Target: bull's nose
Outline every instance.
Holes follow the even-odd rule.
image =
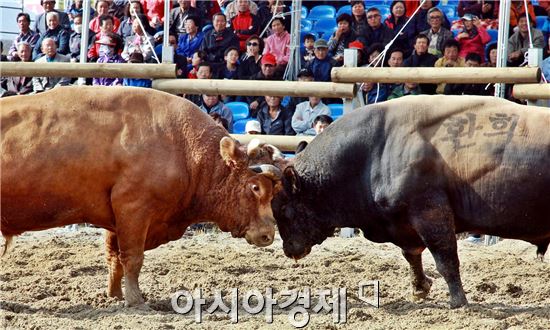
[[[284,242],[283,247],[284,252],[287,257],[295,259],[299,259],[305,257],[312,250],[304,245],[306,244],[304,244],[300,242],[292,241],[290,242]]]

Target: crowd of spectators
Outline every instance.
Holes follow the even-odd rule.
[[[91,11],[89,26],[82,27],[82,0],[72,0],[64,11],[55,9],[55,0],[40,0],[45,13],[36,17],[32,27],[29,15],[21,12],[16,18],[20,31],[2,60],[15,61],[58,62],[78,61],[83,52],[89,62],[108,63],[156,63],[161,56],[163,39],[167,37],[173,50],[178,79],[190,79],[281,80],[289,61],[290,53],[290,1],[260,0],[179,0],[171,2],[169,36],[163,35],[164,15],[164,0],[96,0]],[[359,66],[422,67],[453,67],[496,66],[496,43],[491,44],[488,28],[498,28],[498,1],[458,1],[456,8],[459,18],[450,20],[436,1],[397,1],[379,0],[380,4],[389,4],[389,14],[385,15],[375,4],[366,8],[365,1],[304,1],[303,5],[310,8],[327,3],[337,9],[350,4],[350,13],[344,12],[335,17],[337,29],[321,38],[313,34],[305,34],[301,46],[302,69],[297,78],[303,81],[329,81],[332,67],[343,65],[344,48],[357,48]],[[223,95],[183,95],[231,131],[233,124],[232,112],[224,105],[229,102],[247,102],[251,118],[258,119],[257,131],[262,134],[315,135],[314,121],[332,115],[328,103],[339,103],[336,99],[229,96]],[[512,0],[508,54],[508,66],[524,66],[530,34],[534,47],[544,49],[543,73],[550,75],[550,0],[539,0],[536,7],[528,1],[528,21],[523,1]],[[383,84],[363,83],[361,87],[365,102],[369,104],[412,94],[462,94],[493,95],[492,86],[445,84]],[[23,77],[4,77],[1,82],[3,96],[37,93],[62,85],[74,84],[75,78]],[[121,85],[151,87],[150,79],[110,79],[98,77],[88,80],[89,84],[111,86]],[[548,20],[542,29],[535,28],[537,15],[548,14]],[[81,49],[82,29],[88,29],[88,49]],[[384,63],[380,60],[385,49]]]

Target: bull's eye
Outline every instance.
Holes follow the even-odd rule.
[[[252,185],[252,189],[254,192],[258,192],[260,191],[260,187],[257,185]]]

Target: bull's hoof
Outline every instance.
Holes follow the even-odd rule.
[[[127,294],[125,301],[125,307],[137,307],[143,305],[144,305],[144,299],[140,296],[136,296],[132,297],[128,295]]]
[[[426,298],[428,295],[430,291],[433,282],[431,278],[427,277],[425,277],[423,281],[419,283],[413,283],[412,290],[413,288],[412,297],[413,301],[420,301]]]
[[[122,291],[116,292],[107,291],[107,296],[112,298],[116,298],[117,300],[121,300],[125,299],[123,297]]]
[[[454,309],[466,306],[468,305],[468,302],[465,296],[464,297],[456,298],[451,297],[450,306],[451,309]]]
[[[544,262],[544,254],[542,254],[538,253],[536,259],[537,260],[541,262]]]

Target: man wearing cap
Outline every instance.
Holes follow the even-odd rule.
[[[46,38],[42,40],[41,45],[43,56],[39,58],[35,61],[36,63],[57,62],[70,62],[70,57],[58,53],[56,43],[54,39],[50,38]],[[42,92],[58,86],[69,85],[71,79],[63,77],[33,77],[33,89],[35,93]]]
[[[209,30],[205,35],[200,47],[200,50],[206,51],[208,55],[208,61],[215,64],[220,64],[224,62],[224,53],[227,48],[232,47],[239,47],[239,40],[233,31],[225,26],[227,23],[225,15],[221,13],[216,13],[213,18],[213,29]]]
[[[252,80],[280,80],[280,76],[276,74],[276,67],[277,63],[276,59],[274,55],[270,53],[263,55],[261,59],[261,70],[255,75],[250,78]],[[252,96],[247,98],[249,106],[251,117],[255,118],[256,117],[259,105],[265,101],[264,97],[260,96]]]
[[[70,34],[67,29],[62,27],[59,22],[59,13],[55,11],[51,11],[46,14],[46,18],[48,26],[48,29],[43,33],[41,33],[39,38],[35,46],[33,53],[33,59],[35,60],[44,54],[41,51],[42,47],[41,46],[43,40],[49,38],[55,41],[57,50],[57,53],[64,54],[69,54],[70,50],[69,45]]]
[[[296,109],[297,105],[303,102],[308,101],[308,97],[293,96],[295,97],[291,97],[286,107],[292,116],[293,115]],[[306,81],[307,82],[313,81],[314,78],[312,73],[309,69],[305,68],[302,68],[299,72],[297,76],[298,81],[302,82]]]
[[[358,38],[355,34],[351,28],[352,19],[350,15],[346,13],[344,13],[338,16],[337,21],[338,28],[332,35],[328,43],[328,50],[332,57],[336,62],[336,66],[342,66],[344,57],[344,49],[348,47],[350,42],[354,41]]]
[[[71,25],[69,17],[66,13],[54,9],[56,2],[55,0],[41,0],[40,4],[41,4],[45,12],[41,14],[35,19],[33,30],[38,33],[41,34],[45,33],[48,29],[47,21],[46,16],[48,12],[54,12],[58,13],[59,20],[59,24],[65,29],[70,30],[70,25]]]
[[[332,59],[328,55],[328,46],[327,42],[323,39],[319,39],[315,41],[314,50],[315,58],[311,61],[306,64],[306,68],[310,70],[314,77],[314,81],[322,81],[327,82],[331,81],[330,73],[333,66]]]
[[[257,134],[261,134],[261,126],[258,120],[248,120],[245,126],[245,134],[253,134],[251,135]]]
[[[464,29],[456,36],[456,40],[460,43],[460,48],[459,57],[465,58],[468,53],[473,52],[479,54],[482,59],[485,55],[484,52],[486,44],[491,41],[491,37],[486,30],[482,25],[480,19],[470,14],[466,14],[462,17],[462,21],[464,25]]]

